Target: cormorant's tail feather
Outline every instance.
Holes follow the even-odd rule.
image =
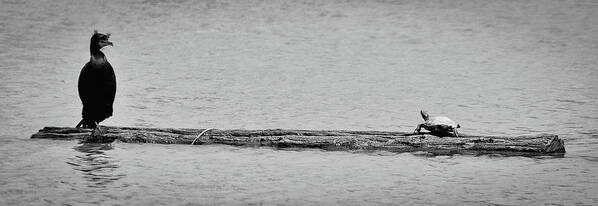
[[[82,125],[84,121],[84,119],[82,119],[76,126],[75,128],[79,128],[81,125],[82,127]]]
[[[97,127],[97,123],[95,121],[83,118],[76,126],[76,128],[80,128],[81,127],[87,129],[93,129]]]

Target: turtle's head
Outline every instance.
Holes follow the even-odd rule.
[[[460,126],[461,125],[457,124],[456,128],[460,128]]]
[[[422,110],[420,110],[420,113],[423,119],[426,121],[429,119],[429,114],[426,112]]]

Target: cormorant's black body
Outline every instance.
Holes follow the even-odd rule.
[[[97,124],[113,115],[113,103],[115,98],[116,88],[116,80],[113,68],[107,60],[105,55],[100,50],[102,47],[113,44],[107,40],[110,34],[104,35],[96,31],[91,39],[90,46],[91,59],[81,70],[78,82],[78,92],[83,105],[82,114],[82,119],[77,126],[78,127],[82,126],[84,128],[96,128]]]

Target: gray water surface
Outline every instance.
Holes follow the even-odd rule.
[[[598,1],[188,1],[23,1],[1,0],[0,10],[0,205],[144,205],[229,204],[338,205],[545,205],[598,204],[598,35]],[[118,87],[113,116],[101,124],[120,126],[243,129],[285,128],[411,131],[422,121],[418,111],[424,109],[435,115],[447,115],[462,125],[460,133],[490,135],[522,135],[552,133],[565,138],[567,151],[564,157],[441,156],[433,157],[412,154],[278,150],[267,148],[241,148],[218,145],[204,146],[134,144],[115,143],[111,145],[79,144],[74,141],[30,140],[29,136],[44,126],[74,126],[80,119],[81,106],[76,88],[79,71],[89,58],[89,39],[94,29],[111,33],[115,46],[103,50],[116,72]]]

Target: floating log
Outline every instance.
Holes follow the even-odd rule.
[[[66,127],[46,127],[30,137],[34,138],[71,140],[77,139],[98,142],[111,142],[115,140],[127,143],[187,144],[203,145],[208,144],[220,144],[240,146],[266,146],[278,148],[315,148],[327,150],[380,150],[394,152],[423,152],[435,155],[450,154],[488,154],[521,155],[525,156],[562,154],[565,152],[564,141],[556,135],[547,134],[528,136],[517,136],[513,137],[501,136],[487,136],[461,135],[457,137],[439,137],[427,133],[417,134],[402,132],[372,131],[324,130],[293,130],[281,129],[249,130],[233,129],[235,130],[156,128],[124,127],[102,126],[103,133],[92,137],[90,129],[85,129]]]

